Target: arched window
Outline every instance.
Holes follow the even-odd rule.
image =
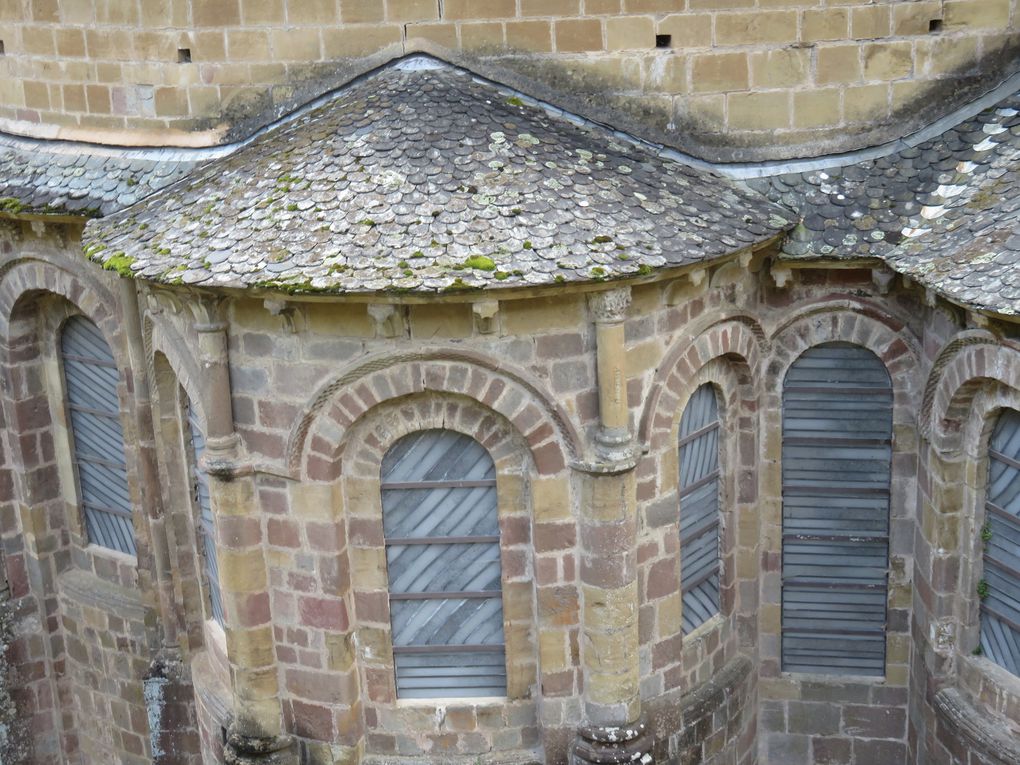
[[[94,544],[132,555],[136,555],[136,549],[124,450],[124,442],[117,388],[119,375],[112,353],[98,327],[84,317],[74,316],[65,323],[61,336],[61,356],[71,429],[73,456],[88,540]]]
[[[885,673],[886,617],[893,399],[890,377],[882,362],[869,350],[840,342],[810,348],[789,368],[783,391],[782,489],[783,493],[782,664],[785,671],[881,676]]]
[[[999,418],[990,441],[988,482],[986,500],[986,521],[981,535],[985,542],[983,580],[979,583],[978,592],[981,601],[981,649],[988,658],[1014,674],[1020,675],[1020,412],[1008,409]]]
[[[679,491],[682,610],[683,632],[688,634],[719,611],[720,573],[719,569],[720,507],[719,437],[720,425],[716,393],[712,385],[706,384],[697,389],[688,403],[681,418],[679,436]]]
[[[388,572],[391,623],[397,697],[405,698],[501,696],[506,694],[505,644],[502,608],[500,546],[494,462],[484,448],[471,438],[451,431],[435,429],[411,434],[397,441],[384,457],[381,474],[382,507]]]
[[[222,625],[224,620],[215,543],[215,532],[207,474],[199,467],[201,457],[205,449],[205,439],[194,410],[189,401],[187,405],[188,437],[190,441],[193,496],[199,513],[199,531],[200,543],[208,587],[208,596],[211,613],[214,619]]]

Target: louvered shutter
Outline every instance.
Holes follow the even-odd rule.
[[[214,522],[212,512],[208,478],[204,471],[199,468],[199,461],[205,449],[205,439],[193,407],[189,403],[187,407],[188,431],[191,444],[193,473],[192,477],[194,498],[199,510],[199,534],[209,592],[208,593],[211,612],[215,620],[221,624],[224,620],[216,552]]]
[[[782,665],[785,671],[884,676],[893,398],[890,378],[882,362],[867,349],[846,344],[828,344],[809,349],[791,366],[783,389],[783,469]]]
[[[686,635],[719,611],[719,505],[720,485],[719,462],[719,418],[716,394],[712,386],[707,384],[697,389],[688,403],[681,418],[679,438],[679,481],[682,611],[683,630]]]
[[[419,698],[506,695],[506,673],[501,588],[501,572],[495,467],[485,448],[469,437],[446,430],[427,430],[401,438],[387,453],[382,464],[382,499],[397,696],[403,698]]]
[[[984,587],[988,592],[981,605],[981,648],[987,657],[1014,674],[1020,675],[1020,412],[1008,410],[999,417],[991,439],[989,454],[989,471],[986,502],[986,524],[983,535],[986,539],[984,553]]]
[[[113,355],[98,327],[79,315],[66,321],[61,336],[61,353],[79,492],[88,538],[92,543],[132,555],[137,553],[131,517],[132,507],[128,487],[123,434],[117,390],[119,376]]]

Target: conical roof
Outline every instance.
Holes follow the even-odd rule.
[[[94,259],[155,281],[230,287],[267,287],[326,292],[439,292],[458,288],[525,286],[617,278],[709,260],[768,241],[792,225],[793,214],[754,191],[712,173],[661,156],[654,147],[522,97],[458,68],[419,56],[376,71],[228,156],[208,162],[185,179],[111,216],[88,223],[85,250]]]

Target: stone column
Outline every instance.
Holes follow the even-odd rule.
[[[206,417],[206,450],[202,458],[209,481],[211,501],[216,527],[216,544],[233,702],[233,719],[229,727],[224,756],[228,765],[297,765],[297,753],[292,739],[283,732],[272,623],[267,601],[268,579],[253,472],[241,459],[240,440],[234,429],[229,374],[227,325],[220,315],[220,302],[211,300],[198,303],[195,307],[202,377],[201,387]]]
[[[598,383],[600,411],[599,425],[594,440],[594,460],[579,467],[587,473],[580,522],[580,537],[584,687],[584,724],[579,728],[573,750],[574,764],[650,761],[651,743],[642,720],[639,687],[638,589],[636,551],[637,518],[634,470],[636,459],[627,401],[627,366],[623,323],[630,304],[629,287],[592,294],[588,304],[596,326]]]

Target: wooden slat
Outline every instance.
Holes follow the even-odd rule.
[[[678,491],[680,519],[682,626],[684,634],[688,634],[719,611],[719,499],[720,485],[719,462],[719,442],[720,426],[717,397],[713,385],[707,384],[698,388],[691,397],[681,417],[678,446],[679,452],[679,484]]]
[[[398,698],[421,698],[506,695],[506,675],[501,588],[500,546],[494,464],[485,449],[473,439],[451,431],[427,430],[401,438],[385,455],[381,472],[383,520],[390,592],[390,615]]]
[[[990,536],[984,547],[984,581],[989,593],[982,603],[980,638],[984,655],[1015,675],[1020,675],[1020,517],[1020,436],[1020,412],[1006,409],[998,418],[989,443],[989,467],[986,504],[986,523]]]
[[[807,350],[789,369],[783,392],[783,495],[782,666],[787,671],[880,676],[884,675],[892,421],[892,391],[890,378],[882,362],[867,349],[834,342]]]
[[[88,538],[92,543],[132,555],[137,553],[131,518],[133,509],[128,486],[123,434],[117,390],[119,379],[114,357],[98,327],[83,317],[75,315],[65,323],[61,333],[61,358],[66,394],[79,493]]]

